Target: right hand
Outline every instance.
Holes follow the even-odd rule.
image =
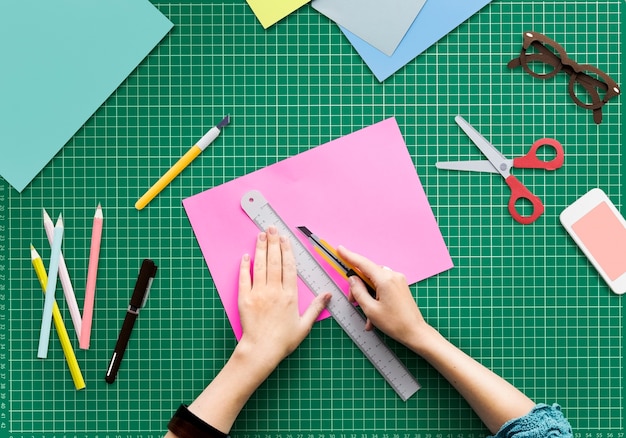
[[[351,251],[340,245],[337,250],[340,257],[355,267],[370,280],[377,292],[377,298],[373,298],[368,292],[362,280],[356,276],[349,277],[350,289],[349,300],[358,303],[367,317],[366,329],[371,330],[374,326],[401,343],[410,348],[414,349],[421,336],[429,326],[425,321],[419,309],[407,284],[406,277],[402,274],[380,266],[365,257]]]
[[[338,254],[370,280],[377,292],[377,298],[372,298],[362,281],[356,275],[350,278],[350,299],[357,302],[368,317],[367,328],[371,329],[373,325],[403,344],[426,360],[436,369],[456,388],[494,435],[507,422],[515,418],[523,417],[535,406],[534,402],[512,385],[464,353],[448,341],[424,320],[408,286],[404,275],[379,266],[368,259],[338,246]]]

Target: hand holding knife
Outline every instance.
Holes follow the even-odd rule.
[[[346,278],[354,275],[360,278],[366,286],[367,290],[372,297],[376,298],[377,294],[375,288],[369,279],[355,267],[351,266],[340,257],[335,249],[326,242],[314,234],[305,226],[301,226],[297,229],[308,237],[314,248],[334,269]]]

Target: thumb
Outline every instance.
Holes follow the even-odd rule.
[[[370,307],[372,303],[376,301],[369,293],[363,281],[356,275],[351,275],[348,279],[350,287],[350,297],[359,304],[363,311],[367,314]]]
[[[367,317],[366,322],[365,329],[369,331],[373,330],[374,326],[368,315],[371,309],[371,304],[377,300],[371,296],[362,280],[358,276],[354,275],[348,278],[350,286],[350,299],[357,302]]]
[[[301,317],[301,319],[308,328],[311,328],[332,297],[331,293],[325,293],[317,296],[310,304]]]

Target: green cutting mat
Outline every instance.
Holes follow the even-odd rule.
[[[178,403],[191,401],[223,365],[236,343],[180,202],[184,198],[387,118],[396,116],[456,267],[412,288],[427,319],[465,351],[512,382],[538,402],[560,402],[579,437],[624,437],[624,300],[612,294],[560,226],[557,214],[587,190],[600,186],[625,213],[622,173],[622,96],[604,107],[604,122],[596,127],[589,112],[577,107],[567,96],[567,74],[542,82],[518,70],[509,71],[505,64],[520,52],[523,30],[537,30],[560,42],[574,60],[599,66],[622,84],[622,1],[497,0],[381,85],[333,24],[307,6],[265,32],[243,0],[226,2],[156,4],[176,27],[20,196],[0,180],[0,436],[5,437],[149,438],[161,436]],[[319,323],[305,342],[254,395],[234,425],[233,436],[253,438],[470,438],[488,433],[466,403],[428,364],[394,343],[397,354],[419,378],[424,388],[405,404],[400,400],[332,320]],[[43,297],[29,262],[29,246],[32,241],[47,262],[49,255],[41,222],[42,206],[54,217],[62,212],[66,226],[64,252],[82,308],[93,212],[98,202],[103,204],[105,219],[91,349],[76,352],[88,387],[75,392],[55,333],[48,360],[35,359]],[[526,227],[513,222],[507,211],[508,189],[498,176],[440,171],[433,166],[437,160],[476,159],[481,155],[453,121],[459,113],[510,156],[521,155],[538,137],[556,137],[566,148],[566,166],[554,173],[520,169],[516,175],[546,203],[546,213],[537,223]],[[105,384],[104,375],[141,261],[149,256],[160,266],[148,305],[141,314],[116,384]],[[233,122],[204,154],[141,213],[132,208],[138,196],[192,144],[227,113]],[[64,300],[59,301],[66,323],[72,326]]]

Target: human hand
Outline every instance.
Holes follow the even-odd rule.
[[[252,278],[250,274],[250,256],[246,254],[241,260],[239,278],[239,309],[243,333],[237,349],[253,355],[259,365],[269,367],[265,371],[270,372],[288,355],[293,352],[309,333],[313,324],[330,299],[331,293],[318,295],[303,315],[299,314],[298,303],[296,263],[291,244],[286,237],[278,235],[276,227],[270,226],[266,232],[262,232],[258,235],[254,257]]]
[[[407,284],[406,277],[402,274],[380,266],[365,257],[339,246],[337,250],[340,257],[355,267],[370,280],[377,292],[377,297],[373,298],[368,292],[362,280],[356,276],[349,277],[350,287],[349,299],[358,303],[367,317],[366,329],[371,330],[374,326],[415,351],[417,347],[416,343],[420,340],[428,327],[417,305]]]

